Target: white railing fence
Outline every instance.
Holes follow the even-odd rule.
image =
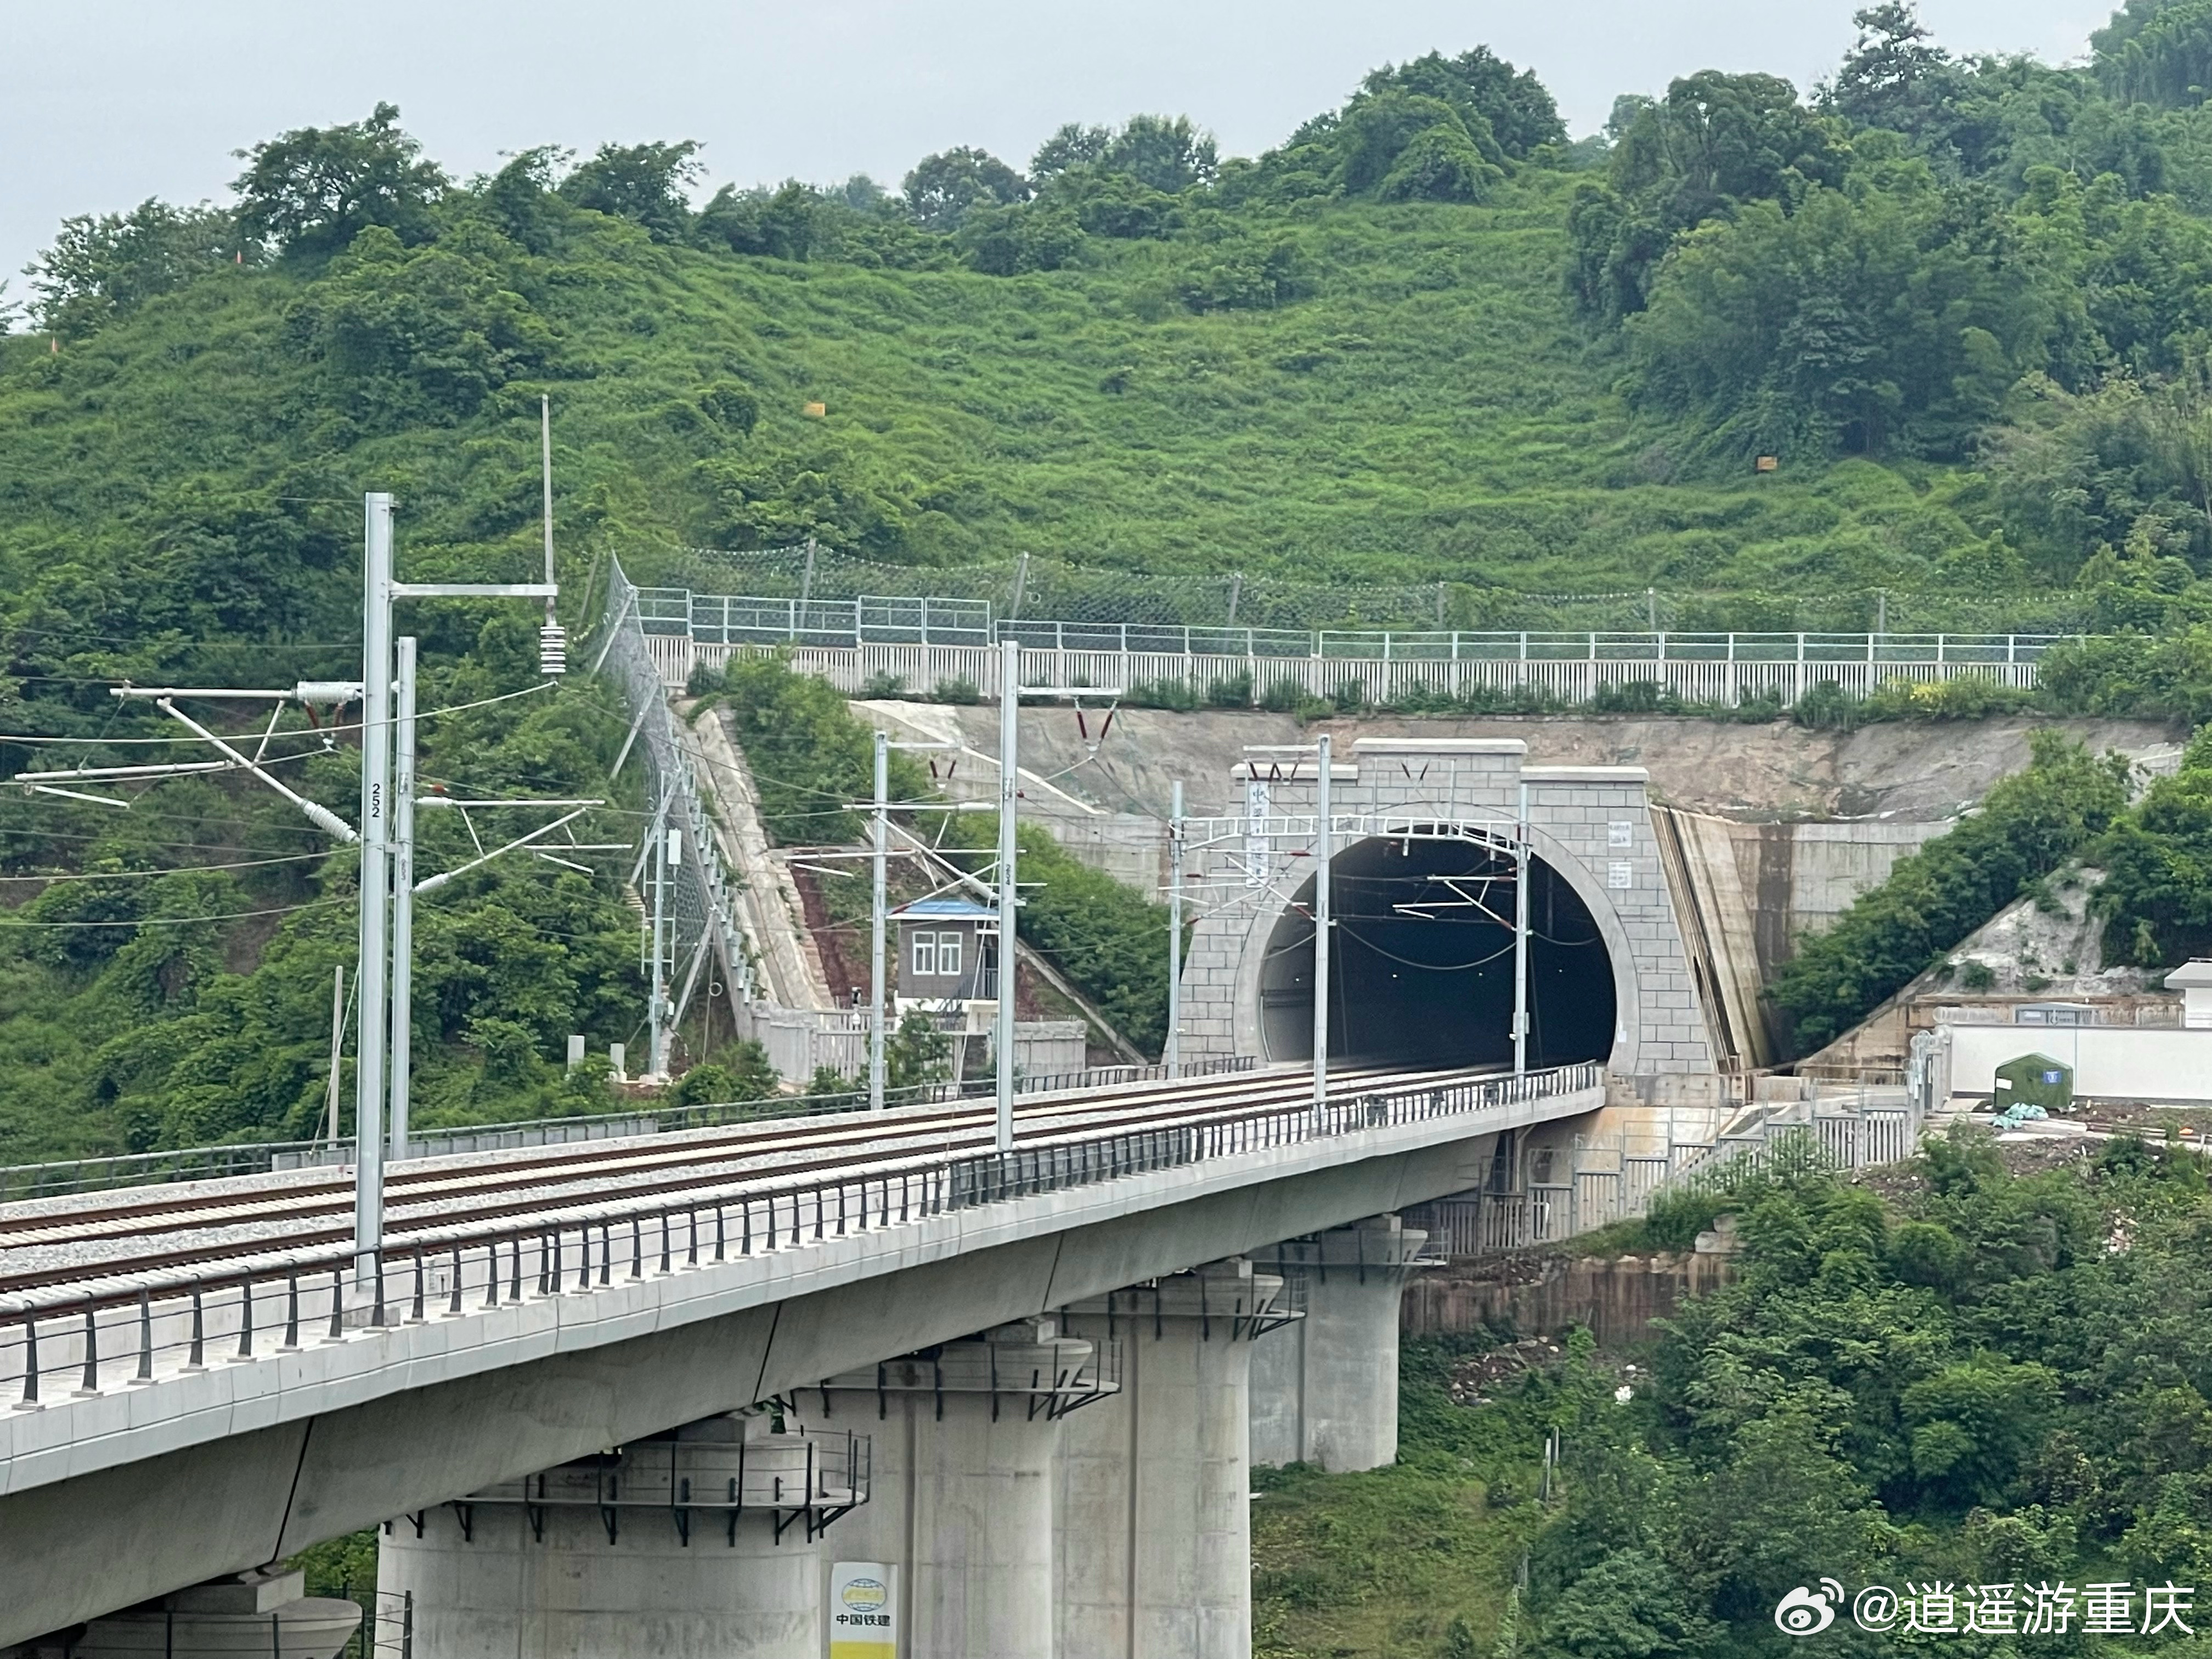
[[[1710,1142],[1614,1139],[1560,1148],[1516,1148],[1498,1188],[1471,1191],[1408,1209],[1405,1223],[1428,1231],[1427,1253],[1450,1256],[1478,1255],[1556,1244],[1580,1234],[1644,1215],[1663,1194],[1727,1188],[1756,1174],[1858,1169],[1899,1162],[1913,1156],[1924,1123],[1921,1102],[1904,1087],[1860,1087],[1822,1091],[1814,1098],[1757,1107],[1737,1118],[1735,1126]]]

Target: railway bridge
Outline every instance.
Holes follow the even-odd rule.
[[[1182,828],[1198,920],[1182,986],[1182,1055],[1200,1075],[1019,1096],[1009,1146],[990,1106],[955,1101],[392,1164],[376,1249],[355,1237],[352,1170],[331,1166],[0,1205],[0,1654],[255,1651],[325,1659],[353,1628],[349,1606],[306,1597],[275,1565],[319,1542],[382,1525],[373,1646],[416,1659],[731,1654],[847,1659],[1246,1659],[1250,1647],[1249,1469],[1255,1462],[1366,1469],[1395,1456],[1398,1293],[1424,1240],[1399,1212],[1455,1194],[1525,1187],[1529,1216],[1559,1152],[1611,1117],[1717,1105],[1715,1019],[1668,895],[1640,771],[1529,768],[1519,741],[1361,741],[1341,765],[1310,750],[1245,753],[1240,811]]]
[[[266,1568],[319,1541],[384,1522],[378,1644],[425,1656],[643,1653],[818,1656],[825,1641],[896,1630],[913,1656],[1243,1656],[1249,1649],[1249,1466],[1252,1458],[1369,1468],[1395,1455],[1396,1301],[1422,1237],[1396,1224],[1401,1208],[1481,1185],[1512,1137],[1585,1124],[1605,1095],[1601,1066],[1576,1063],[1516,1076],[1492,1066],[1340,1067],[1318,1104],[1308,1070],[1280,1067],[1022,1098],[1012,1151],[997,1151],[989,1104],[920,1105],[393,1165],[378,1273],[356,1277],[348,1170],[324,1169],[33,1200],[0,1208],[0,1642],[33,1652],[334,1652],[352,1617]]]

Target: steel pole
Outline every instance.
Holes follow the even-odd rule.
[[[1001,1152],[1012,1150],[1018,893],[1017,880],[1018,722],[1021,647],[1017,640],[1006,639],[1000,644],[1000,793],[998,858],[998,917],[1000,932],[997,1016],[995,1024],[996,1146]]]
[[[1170,1079],[1181,1077],[1180,1030],[1182,999],[1180,982],[1182,941],[1182,892],[1184,872],[1184,786],[1179,779],[1172,783],[1170,823],[1169,944],[1168,1026],[1163,1054],[1164,1070]]]
[[[665,1077],[667,991],[665,979],[665,897],[670,830],[667,822],[669,799],[665,793],[654,823],[653,860],[653,897],[651,921],[651,986],[648,1026],[648,1071],[656,1079]]]
[[[329,1076],[327,1088],[327,1139],[334,1152],[338,1139],[340,1124],[340,1097],[344,1003],[343,988],[344,972],[342,962],[334,967]]]
[[[872,896],[870,1006],[868,1073],[869,1109],[879,1112],[885,1107],[885,1047],[887,893],[887,819],[889,737],[880,728],[873,735],[873,815],[872,825]]]
[[[1317,741],[1317,827],[1314,915],[1313,1106],[1317,1115],[1325,1109],[1328,1099],[1333,835],[1331,796],[1332,739],[1325,733]]]
[[[411,969],[416,730],[416,638],[404,635],[397,640],[397,665],[394,686],[394,749],[391,851],[392,889],[388,1157],[395,1162],[406,1157],[411,1076]]]
[[[1520,785],[1516,843],[1514,1012],[1512,1035],[1515,1073],[1519,1076],[1527,1071],[1527,1042],[1528,1034],[1528,978],[1529,927],[1529,884],[1531,868],[1528,844],[1528,788],[1525,782]]]
[[[378,491],[366,495],[365,506],[359,961],[357,976],[359,1012],[356,1075],[356,1249],[357,1279],[365,1288],[374,1282],[382,1229],[383,1108],[386,1085],[389,811],[392,669],[392,497]]]
[[[556,572],[553,520],[553,495],[550,421],[550,394],[541,393],[541,465],[543,546],[545,583],[550,586],[556,583]],[[545,617],[549,627],[556,622],[556,599],[549,594],[545,601]]]

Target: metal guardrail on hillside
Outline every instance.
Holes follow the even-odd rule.
[[[1469,1192],[1407,1210],[1406,1222],[1431,1234],[1426,1249],[1450,1255],[1475,1255],[1547,1245],[1644,1213],[1665,1193],[1724,1190],[1755,1175],[1800,1175],[1815,1170],[1850,1170],[1901,1162],[1917,1151],[1924,1121],[1918,1098],[1905,1088],[1862,1088],[1769,1106],[1711,1142],[1672,1142],[1639,1152],[1626,1139],[1525,1154],[1513,1173],[1518,1183],[1502,1190]],[[1565,1170],[1557,1170],[1561,1150],[1566,1153]]]
[[[1557,662],[1985,665],[2030,664],[2071,635],[2045,634],[1469,630],[1283,629],[998,618],[988,601],[884,596],[827,600],[718,595],[665,587],[636,589],[639,623],[648,635],[678,635],[711,645],[799,645],[851,648],[866,645],[988,647],[1011,638],[1035,649],[1217,658],[1342,659],[1385,662]]]
[[[102,1275],[95,1264],[17,1273],[14,1305],[0,1316],[0,1387],[12,1378],[21,1408],[42,1406],[58,1382],[91,1395],[122,1381],[154,1382],[162,1371],[204,1365],[210,1353],[241,1360],[316,1340],[345,1341],[349,1331],[464,1316],[526,1298],[578,1294],[745,1256],[781,1252],[961,1210],[1384,1128],[1471,1115],[1601,1086],[1604,1069],[1595,1062],[1531,1073],[1374,1093],[1346,1092],[1320,1109],[1305,1103],[1173,1125],[1064,1138],[1005,1152],[885,1159],[872,1170],[779,1182],[768,1175],[645,1205],[575,1207],[515,1224],[467,1224],[387,1237],[366,1295],[349,1290],[356,1263],[348,1227],[335,1228],[328,1242],[216,1263],[127,1275]]]

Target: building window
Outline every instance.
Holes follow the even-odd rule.
[[[912,969],[916,978],[937,976],[937,936],[934,933],[917,931],[912,937]]]
[[[938,934],[938,973],[939,976],[957,977],[962,971],[963,941],[961,933],[957,931],[948,931]]]

